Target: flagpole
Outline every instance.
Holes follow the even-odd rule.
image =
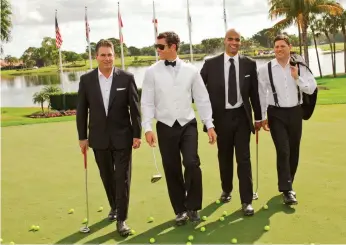
[[[187,9],[188,25],[189,32],[190,48],[190,59],[192,63],[193,61],[193,51],[191,37],[191,18],[189,10],[189,0],[187,0]]]
[[[123,46],[123,42],[122,29],[121,31],[122,27],[122,21],[120,13],[120,6],[118,1],[118,18],[119,32],[119,36],[121,52],[121,57],[122,69],[125,70],[124,57]]]
[[[153,17],[154,33],[154,43],[156,43],[157,35],[158,35],[157,30],[157,23],[155,11],[155,4],[154,0],[153,1]],[[156,63],[158,60],[158,56],[156,48],[155,47],[155,51]]]
[[[92,70],[92,58],[91,53],[90,38],[90,31],[88,22],[87,17],[87,7],[85,7],[85,12],[86,30],[87,38],[89,53],[89,58],[90,70]]]
[[[58,50],[59,52],[59,62],[60,78],[62,90],[63,96],[63,108],[65,111],[65,92],[64,83],[63,74],[62,59],[61,48],[62,42],[59,46]],[[55,32],[57,32],[57,11],[56,9],[56,13],[55,22],[56,20],[55,28]],[[59,31],[59,36],[60,34],[60,29]],[[57,33],[56,34],[57,36]]]
[[[223,15],[224,21],[225,33],[226,33],[228,29],[227,26],[227,20],[226,13],[225,0],[223,0]]]

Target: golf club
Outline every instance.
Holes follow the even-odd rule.
[[[258,175],[259,177],[258,171],[259,173],[258,166],[258,130],[256,130],[256,190],[254,194],[253,195],[253,200],[257,200],[259,198],[258,195],[258,182],[259,178]]]
[[[157,174],[153,175],[151,178],[151,183],[154,183],[158,181],[162,178],[162,176],[159,171],[158,168],[156,160],[155,152],[154,151],[154,147],[152,147],[152,151],[154,160],[154,162],[157,172]]]
[[[88,226],[89,221],[89,217],[88,200],[88,196],[87,179],[87,150],[84,150],[83,154],[84,156],[84,162],[85,174],[85,178],[86,194],[86,200],[87,216],[87,220],[85,224],[85,227],[82,227],[80,230],[81,233],[88,233],[90,232],[90,228]]]

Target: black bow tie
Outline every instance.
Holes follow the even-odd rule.
[[[176,61],[173,61],[171,62],[167,60],[165,60],[165,64],[166,66],[171,65],[173,68],[176,64]]]

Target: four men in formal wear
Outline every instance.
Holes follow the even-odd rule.
[[[147,143],[152,147],[156,146],[157,140],[152,128],[152,120],[157,119],[156,129],[169,197],[178,225],[185,224],[187,220],[200,221],[198,212],[202,207],[202,174],[198,152],[198,133],[196,116],[191,104],[194,99],[201,120],[208,135],[210,144],[217,142],[219,167],[222,188],[221,201],[230,202],[233,188],[233,157],[235,152],[241,204],[244,215],[254,215],[254,210],[252,206],[253,190],[250,154],[250,135],[263,127],[268,131],[268,124],[277,152],[277,168],[279,183],[279,191],[283,193],[285,203],[290,205],[298,203],[292,186],[298,163],[300,142],[302,131],[302,115],[300,105],[302,101],[302,92],[312,94],[316,88],[316,81],[310,72],[304,67],[300,67],[300,74],[297,67],[289,64],[291,46],[287,37],[281,35],[275,38],[274,47],[276,58],[259,69],[258,75],[255,61],[240,54],[241,36],[237,30],[231,28],[224,36],[225,51],[220,55],[206,60],[200,72],[193,65],[182,61],[177,54],[180,42],[179,36],[174,32],[164,32],[159,34],[155,46],[160,57],[159,61],[149,67],[146,72],[142,87],[141,112],[136,84],[133,75],[113,66],[114,48],[111,42],[106,40],[99,41],[96,46],[96,56],[98,68],[82,76],[79,83],[77,114],[76,118],[80,148],[83,153],[87,151],[89,146],[93,149],[95,158],[111,209],[109,216],[110,220],[117,220],[117,230],[122,235],[129,235],[130,229],[126,223],[130,192],[132,148],[136,149],[140,147],[142,126]],[[268,122],[266,117],[268,107]],[[184,167],[183,174],[181,163]]]
[[[296,173],[299,160],[300,144],[302,133],[302,110],[301,105],[303,96],[302,92],[309,94],[313,94],[317,86],[315,78],[305,66],[299,65],[292,66],[290,63],[290,52],[292,47],[287,36],[283,35],[278,35],[274,40],[274,44],[275,58],[260,68],[258,73],[260,102],[262,109],[263,126],[266,130],[269,126],[271,135],[276,148],[277,158],[278,190],[283,193],[284,203],[290,205],[297,204],[296,194],[293,190],[292,186]],[[268,119],[265,118],[267,113]]]
[[[217,141],[212,120],[212,111],[208,93],[199,72],[194,65],[184,62],[176,55],[179,48],[180,40],[177,34],[173,32],[163,32],[158,35],[157,39],[156,48],[160,58],[160,61],[152,65],[146,72],[142,87],[141,106],[143,121],[142,125],[144,129],[147,143],[153,148],[156,142],[156,138],[151,125],[154,118],[157,120],[156,128],[158,139],[158,143],[161,154],[170,200],[176,217],[177,225],[185,224],[188,219],[194,222],[201,220],[198,213],[202,206],[202,175],[200,167],[200,161],[198,153],[198,135],[197,122],[194,111],[192,107],[192,100],[193,98],[201,119],[207,130],[209,138],[209,143],[213,144]],[[183,175],[181,163],[185,167]]]
[[[114,48],[112,42],[105,40],[100,40],[96,46],[96,59],[98,63],[98,68],[81,76],[79,86],[77,112],[76,118],[80,149],[83,153],[88,149],[89,145],[93,149],[94,155],[107,196],[111,210],[108,216],[110,220],[117,220],[117,230],[122,235],[127,235],[131,230],[125,222],[127,218],[130,191],[131,173],[131,163],[132,147],[135,149],[139,148],[141,143],[141,119],[139,101],[139,97],[136,85],[133,75],[125,71],[119,69],[113,66],[114,58]]]
[[[215,129],[218,136],[217,140],[219,167],[222,188],[221,201],[228,202],[231,200],[231,193],[233,189],[233,158],[235,152],[237,164],[237,171],[239,182],[240,198],[244,215],[254,215],[254,210],[252,206],[253,190],[251,165],[250,156],[250,138],[251,132],[255,134],[255,129],[259,129],[261,125],[261,109],[259,101],[256,62],[253,60],[238,53],[241,43],[241,35],[236,29],[229,29],[225,35],[224,43],[225,47],[225,52],[210,59],[206,60],[201,70],[201,74],[209,94],[212,106]],[[256,121],[253,125],[252,110]]]

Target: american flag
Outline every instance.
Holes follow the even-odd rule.
[[[118,17],[119,33],[119,37],[120,43],[123,43],[123,39],[122,30],[123,25],[121,17],[120,11],[118,8]]]
[[[56,47],[59,49],[61,46],[63,41],[62,38],[58,24],[57,18],[57,14],[56,13],[55,20],[55,24],[56,40]]]
[[[85,7],[85,21],[86,35],[86,41],[89,42],[89,38],[90,28],[87,17],[87,7]]]
[[[55,24],[56,40],[56,46],[59,50],[61,46],[63,41],[62,38],[59,28],[57,18],[57,14],[56,12],[55,20]]]

